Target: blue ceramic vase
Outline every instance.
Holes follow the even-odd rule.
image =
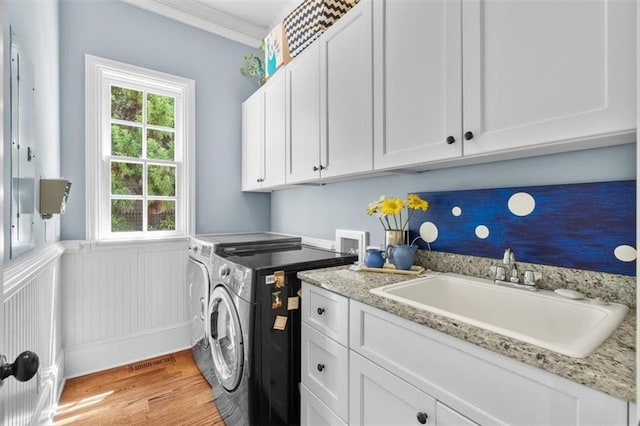
[[[417,251],[417,246],[413,245],[396,245],[390,246],[387,250],[387,256],[390,262],[395,265],[396,268],[400,270],[410,270],[414,262]]]

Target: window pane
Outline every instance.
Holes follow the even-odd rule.
[[[175,167],[171,166],[160,166],[148,165],[148,184],[147,193],[148,195],[169,196],[175,196]]]
[[[140,158],[142,154],[142,128],[130,126],[115,124],[111,124],[111,154],[115,156],[120,156]]]
[[[157,200],[152,200],[148,202],[148,231],[167,230],[175,231],[175,201]]]
[[[173,128],[174,126],[174,105],[175,99],[172,97],[164,96],[148,93],[147,98],[147,124]]]
[[[149,130],[147,132],[147,158],[153,159],[174,160],[174,132],[169,131]]]
[[[143,92],[114,86],[111,86],[111,118],[141,123],[142,121]]]
[[[142,200],[111,200],[111,228],[112,232],[142,231],[143,222],[142,219],[142,210],[143,204]]]
[[[118,162],[111,162],[111,193],[115,195],[142,195],[143,169],[143,165],[141,164]]]

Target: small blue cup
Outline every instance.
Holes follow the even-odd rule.
[[[370,248],[366,250],[367,253],[364,260],[364,264],[368,267],[375,268],[382,268],[384,265],[384,258],[382,250],[374,248]]]

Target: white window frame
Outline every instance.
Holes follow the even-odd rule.
[[[85,55],[85,103],[86,135],[85,148],[86,238],[90,241],[155,240],[164,238],[185,237],[192,233],[194,221],[194,189],[195,144],[195,84],[193,80],[90,55]],[[175,149],[174,158],[177,165],[176,172],[176,229],[172,231],[157,231],[111,232],[111,207],[110,203],[111,187],[110,177],[111,147],[110,116],[110,85],[147,90],[159,94],[175,97]]]

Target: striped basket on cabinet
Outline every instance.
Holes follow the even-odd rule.
[[[306,0],[292,11],[284,20],[284,25],[290,53],[292,58],[299,54],[333,24],[356,4],[360,0]]]

